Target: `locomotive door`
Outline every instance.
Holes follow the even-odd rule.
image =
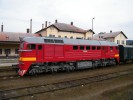
[[[103,46],[102,49],[102,57],[105,58],[107,56],[108,48],[107,46]]]
[[[43,45],[37,45],[37,56],[36,54],[37,58],[37,61],[43,61]]]

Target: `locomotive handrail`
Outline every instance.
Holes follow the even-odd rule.
[[[28,51],[28,52],[33,50],[18,50],[20,52],[27,52]]]

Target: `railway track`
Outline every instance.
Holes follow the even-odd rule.
[[[88,84],[92,84],[93,83],[102,81],[107,80],[114,78],[115,78],[126,75],[133,74],[133,69],[131,69],[129,70],[121,71],[112,73],[104,74],[96,76],[83,78],[81,79],[72,80],[68,81],[61,82],[49,84],[39,85],[27,87],[17,88],[13,89],[1,90],[0,93],[0,100],[12,99],[16,99],[20,97],[31,96],[32,96],[36,94],[51,92],[52,92],[65,89],[70,88],[81,86]]]
[[[21,77],[17,75],[17,74],[15,75],[6,75],[0,76],[0,81],[4,81],[13,79],[17,79]]]
[[[2,81],[16,78],[18,75],[16,73],[16,68],[14,66],[13,68],[10,66],[6,66],[8,67],[0,68],[0,81]]]

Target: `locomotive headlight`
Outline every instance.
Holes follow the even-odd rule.
[[[119,54],[115,54],[115,57],[119,57]]]

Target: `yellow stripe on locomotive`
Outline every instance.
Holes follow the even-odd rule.
[[[36,57],[21,57],[20,56],[19,61],[36,61]]]

